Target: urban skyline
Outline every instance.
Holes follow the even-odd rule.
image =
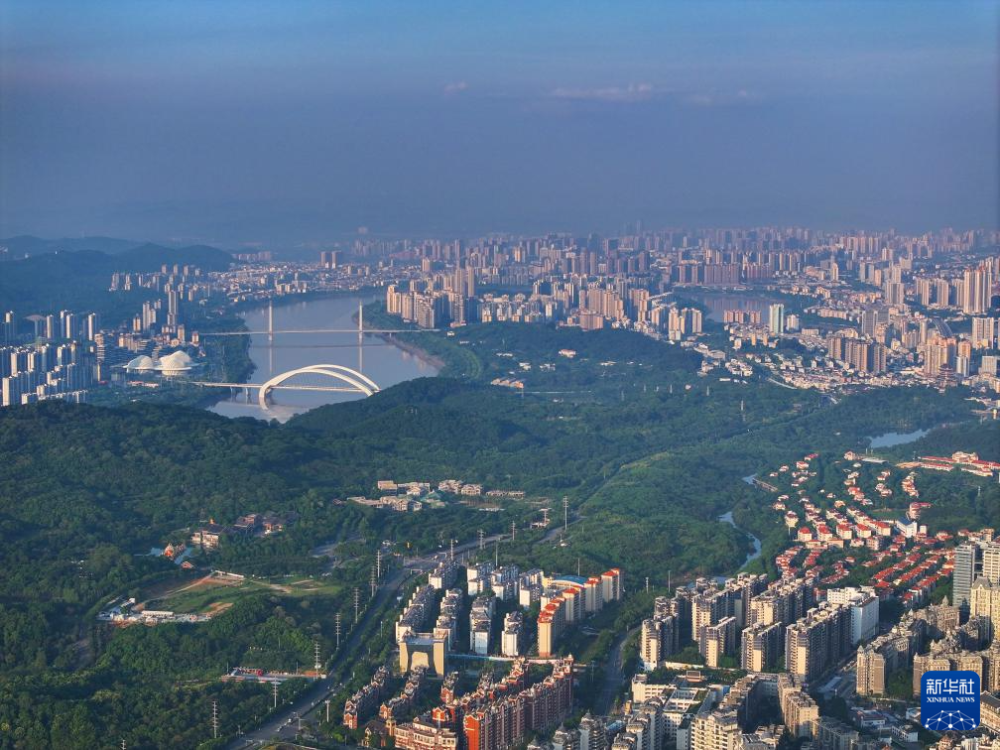
[[[255,748],[445,750],[1000,750],[1000,2],[915,0],[510,3],[197,0],[6,0],[0,13],[0,750],[244,750]]]

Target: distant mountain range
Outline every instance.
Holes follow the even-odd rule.
[[[113,254],[123,252],[143,244],[144,243],[131,240],[99,236],[93,237],[46,239],[30,235],[21,235],[0,240],[0,246],[8,248],[8,255],[14,258],[20,258],[54,252],[90,250]]]
[[[110,256],[112,264],[116,266],[116,270],[131,271],[156,271],[164,264],[184,264],[198,266],[204,271],[225,271],[233,261],[231,254],[220,249],[204,245],[194,245],[177,248],[171,248],[151,243],[147,243],[127,249]]]
[[[176,247],[105,237],[45,239],[27,235],[23,235],[0,240],[0,246],[7,249],[6,257],[0,255],[0,260],[19,262],[31,261],[42,255],[74,254],[82,257],[66,261],[71,265],[75,265],[85,258],[98,265],[105,265],[117,271],[140,271],[155,270],[164,263],[198,264],[203,270],[224,270],[233,259],[228,252],[206,245],[195,245]],[[9,272],[14,266],[8,266],[4,268]],[[98,256],[106,256],[102,261]]]
[[[175,248],[110,238],[85,238],[69,240],[47,240],[25,236],[0,241],[0,246],[7,246],[12,254],[28,254],[28,258],[0,261],[0,311],[13,310],[21,317],[36,313],[49,313],[64,309],[97,311],[114,319],[141,301],[143,294],[134,294],[130,301],[108,292],[112,274],[116,272],[151,272],[159,270],[163,265],[192,265],[207,271],[221,271],[229,267],[233,257],[223,250],[203,245]]]
[[[178,250],[193,247],[208,247],[201,245],[188,246],[166,245],[155,245],[134,240],[100,236],[51,239],[47,239],[29,235],[20,235],[0,240],[0,247],[7,247],[7,259],[21,259],[42,254],[62,252],[95,251],[113,255],[121,254],[142,246],[160,247],[166,250]]]

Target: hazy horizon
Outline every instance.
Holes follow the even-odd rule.
[[[92,235],[237,246],[254,243],[287,247],[334,240],[366,225],[374,234],[462,236],[492,232],[614,232],[639,219],[646,227],[790,225],[923,231],[944,227],[997,229],[998,183],[997,3],[770,3],[533,5],[383,4],[213,2],[142,5],[116,0],[102,3],[8,2],[0,6],[0,236],[31,234],[46,237]]]

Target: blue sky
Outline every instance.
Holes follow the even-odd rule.
[[[26,232],[48,236],[89,234],[282,246],[330,242],[362,224],[382,233],[467,234],[491,231],[614,231],[640,218],[647,226],[801,224],[830,228],[895,226],[906,230],[997,225],[997,2],[402,3],[358,2],[6,2],[0,5],[0,236]]]

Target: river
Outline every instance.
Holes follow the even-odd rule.
[[[727,523],[748,536],[751,540],[753,545],[753,551],[748,554],[741,568],[745,566],[755,559],[761,556],[762,550],[762,543],[757,537],[744,530],[737,527],[733,518],[733,511],[730,511],[718,517],[719,522]],[[743,480],[747,481],[748,477]]]
[[[313,364],[338,364],[358,370],[373,380],[383,389],[404,381],[437,374],[434,365],[375,336],[365,335],[361,347],[356,333],[309,333],[305,334],[276,334],[272,343],[266,334],[251,335],[249,355],[256,369],[250,381],[260,383],[278,374]],[[357,328],[357,323],[351,318],[358,313],[359,303],[367,304],[377,299],[374,293],[307,300],[274,306],[274,330],[343,329]],[[258,407],[256,391],[251,391],[249,402],[243,392],[209,407],[211,411],[229,417],[248,417],[285,421],[294,415],[322,405],[363,398],[361,394],[330,392],[277,390],[271,393],[272,404],[265,410]],[[250,309],[241,315],[250,331],[267,330],[267,306]],[[322,386],[339,385],[339,381],[316,375],[300,375],[287,383]]]

